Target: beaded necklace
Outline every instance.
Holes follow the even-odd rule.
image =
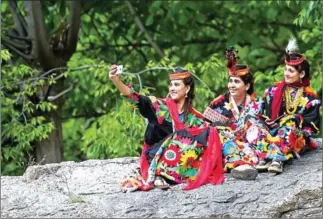
[[[303,94],[303,87],[299,88],[298,89],[296,94],[294,100],[291,100],[291,96],[292,88],[288,86],[285,89],[284,94],[284,98],[286,105],[285,105],[287,113],[290,115],[295,113],[299,104],[301,100],[301,98]]]

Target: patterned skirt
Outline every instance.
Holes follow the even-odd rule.
[[[146,180],[138,174],[134,176],[130,176],[124,179],[121,185],[122,190],[125,192],[130,191],[141,190],[146,191],[154,188],[154,183],[156,176],[162,176],[173,183],[178,184],[183,183],[189,180],[193,182],[196,178],[201,164],[203,154],[207,144],[207,131],[206,131],[199,135],[194,137],[187,131],[182,130],[172,134],[164,140],[151,161],[148,171],[148,176]]]

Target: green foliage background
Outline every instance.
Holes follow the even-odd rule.
[[[180,66],[188,68],[197,76],[196,80],[197,84],[195,106],[201,112],[217,96],[226,91],[227,75],[224,56],[225,48],[233,44],[239,51],[239,62],[248,64],[255,76],[255,89],[259,96],[263,95],[263,90],[274,82],[282,79],[284,51],[291,33],[297,38],[300,50],[311,63],[312,86],[322,99],[322,48],[321,44],[322,26],[322,1],[155,1],[146,1],[130,1],[144,26],[154,42],[160,47],[165,56],[160,56],[148,41],[144,32],[139,29],[124,1],[91,1],[84,4],[80,34],[76,52],[68,63],[68,70],[65,74],[68,86],[77,80],[74,90],[66,94],[63,114],[64,160],[82,161],[88,159],[102,159],[126,156],[139,156],[145,128],[145,122],[138,112],[121,98],[119,93],[108,79],[109,68],[112,63],[123,64],[128,72],[136,72],[153,67],[160,66],[169,67]],[[28,98],[46,80],[56,84],[54,79],[34,80],[34,71],[16,55],[11,57],[7,50],[1,50],[2,65],[1,96],[2,107],[1,114],[2,143],[1,160],[1,172],[6,175],[20,175],[28,165],[34,163],[30,159],[35,141],[46,137],[53,128],[53,124],[46,122],[42,117],[32,116],[29,112],[35,109],[48,112],[56,109],[54,104],[45,101],[35,106]],[[139,92],[165,98],[168,91],[168,71],[157,70],[143,73],[141,79],[145,88]],[[58,4],[52,4],[44,9],[47,28],[54,34],[60,22],[68,11],[64,9],[64,0]],[[1,8],[3,16],[2,35],[13,25],[7,2],[1,2]],[[121,75],[125,82],[130,83],[139,91],[139,82],[135,76]],[[93,66],[82,70],[72,70],[82,66]],[[23,88],[20,81],[25,81]]]

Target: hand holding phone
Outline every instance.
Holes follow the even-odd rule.
[[[123,71],[123,65],[119,65],[117,66],[117,70],[116,74],[118,74],[118,75],[122,73]]]
[[[123,65],[117,65],[113,64],[110,69],[109,74],[109,78],[112,79],[119,75],[123,73]]]

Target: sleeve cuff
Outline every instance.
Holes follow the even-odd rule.
[[[130,85],[126,85],[130,88],[131,94],[126,96],[122,95],[122,98],[126,99],[128,101],[132,104],[138,105],[137,104],[139,103],[139,98],[140,94],[134,90],[134,89],[132,85],[133,84],[128,84]]]

